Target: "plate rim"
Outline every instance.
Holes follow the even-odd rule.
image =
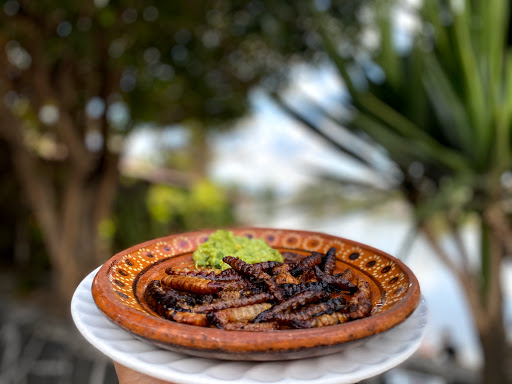
[[[99,267],[84,278],[75,291],[71,303],[71,314],[79,332],[90,344],[112,360],[149,376],[179,384],[226,384],[226,378],[217,376],[220,367],[231,367],[229,364],[234,362],[189,356],[160,349],[154,345],[143,342],[111,322],[95,305],[90,290],[93,278]],[[300,366],[316,369],[320,366],[325,368],[328,361],[348,361],[348,366],[341,370],[322,370],[323,375],[309,379],[307,383],[328,384],[351,384],[387,371],[405,361],[417,351],[425,335],[430,311],[423,295],[418,306],[410,317],[397,327],[381,334],[362,339],[355,344],[333,355],[310,359],[306,358],[299,361]],[[240,376],[235,382],[242,384],[262,384],[261,373],[267,376],[265,382],[276,384],[287,384],[297,381],[297,375],[290,374],[298,364],[292,360],[279,362],[269,361],[240,362],[248,365],[250,371],[259,373],[257,379],[254,374]],[[384,352],[382,343],[389,343],[391,333],[398,331],[399,327],[405,327],[400,339],[393,342],[391,350]],[[200,362],[205,368],[198,370],[188,363],[189,370],[177,369],[176,363],[183,361]],[[354,358],[354,351],[358,357],[362,353],[368,353],[372,356],[369,361],[363,362]],[[277,362],[283,375],[275,377],[274,367]],[[104,337],[105,332],[114,333],[115,337],[111,340]],[[156,362],[151,358],[158,355]],[[244,372],[249,371],[245,367]],[[233,381],[231,377],[227,381]]]
[[[100,267],[93,280],[91,290],[95,304],[108,319],[132,334],[164,348],[197,356],[239,360],[263,360],[279,358],[289,359],[306,352],[313,356],[336,352],[337,347],[345,343],[383,332],[399,324],[409,317],[419,304],[421,296],[418,280],[412,271],[399,259],[383,251],[360,242],[325,233],[313,231],[249,226],[241,226],[224,229],[240,231],[274,231],[291,232],[307,236],[320,236],[342,241],[353,246],[357,246],[384,257],[397,264],[407,277],[409,285],[404,298],[385,311],[368,317],[343,324],[312,329],[295,329],[266,332],[232,331],[214,328],[205,328],[173,322],[132,308],[122,303],[111,288],[109,273],[114,264],[128,254],[158,242],[164,242],[176,237],[186,235],[195,236],[212,233],[217,229],[200,230],[173,234],[139,243],[120,252],[113,256]],[[228,337],[236,332],[236,337]]]

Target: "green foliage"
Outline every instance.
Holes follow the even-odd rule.
[[[512,382],[508,370],[508,350],[503,315],[502,282],[504,258],[512,252],[512,233],[510,204],[511,192],[509,179],[512,167],[512,85],[511,6],[508,0],[479,1],[475,0],[424,0],[417,7],[397,1],[374,1],[367,11],[371,16],[368,25],[378,36],[378,43],[369,48],[349,51],[339,49],[344,37],[344,26],[330,12],[316,12],[316,20],[326,51],[344,83],[348,94],[342,101],[350,107],[345,115],[313,104],[312,109],[335,124],[350,140],[342,142],[321,128],[321,124],[309,121],[306,125],[329,140],[354,160],[387,178],[390,189],[400,189],[413,211],[416,227],[411,234],[422,233],[439,257],[464,289],[481,342],[484,360],[482,376],[487,383]],[[412,27],[406,34],[411,43],[406,47],[397,47],[397,16],[405,14]],[[393,165],[384,176],[379,161],[361,155],[359,148],[352,143],[354,137]],[[467,218],[472,218],[479,244],[476,248],[461,236]],[[304,112],[293,110],[293,114],[305,121]],[[479,252],[479,263],[474,263],[470,256]],[[450,249],[440,239],[440,229],[444,240],[450,240]]]
[[[149,210],[153,218],[158,222],[162,224],[169,224],[173,222],[181,222],[184,230],[198,229],[204,227],[223,227],[230,224],[233,220],[229,202],[226,198],[225,193],[212,183],[204,180],[196,183],[188,190],[186,190],[175,187],[163,185],[154,185],[149,188],[146,202]]]
[[[193,0],[165,2],[102,1],[72,2],[11,2],[10,11],[1,14],[0,33],[2,49],[11,52],[7,57],[7,80],[0,91],[2,96],[14,90],[18,98],[30,100],[32,109],[37,111],[39,107],[29,95],[34,88],[42,99],[39,103],[51,102],[52,98],[69,97],[64,103],[67,109],[84,112],[86,103],[93,97],[99,97],[108,107],[122,101],[128,106],[129,122],[124,128],[131,128],[137,122],[175,123],[191,118],[216,125],[240,116],[247,110],[247,91],[264,76],[271,76],[276,80],[285,72],[280,70],[290,56],[308,49],[306,39],[311,23],[306,0],[293,5],[268,1],[212,1]],[[29,81],[36,68],[45,72],[37,75],[49,76],[65,94],[44,94],[37,84]],[[26,62],[21,63],[15,59],[14,44],[28,54]]]
[[[287,63],[293,60],[293,55],[310,49],[303,38],[310,32],[311,16],[306,14],[308,0],[301,0],[299,4],[276,3],[270,0],[260,1],[199,0],[162,2],[121,0],[43,1],[8,0],[0,3],[0,60],[3,76],[0,85],[0,139],[7,143],[13,162],[9,164],[21,182],[22,193],[15,196],[19,199],[26,198],[40,228],[51,263],[57,272],[54,281],[62,295],[68,295],[87,271],[110,253],[105,245],[130,244],[150,238],[157,233],[162,234],[203,225],[213,225],[231,220],[231,215],[211,208],[204,209],[203,187],[192,190],[193,198],[185,194],[187,205],[199,200],[199,206],[184,213],[180,210],[168,224],[151,221],[145,206],[138,206],[138,198],[125,203],[133,209],[119,208],[120,212],[112,214],[111,207],[116,195],[120,156],[123,152],[126,135],[147,121],[155,127],[178,125],[195,131],[194,136],[205,139],[207,130],[225,128],[247,111],[249,91],[264,78],[269,86],[277,85],[287,76]],[[203,177],[208,159],[206,145],[199,147],[195,144],[190,157],[184,155],[170,159],[184,171]],[[143,193],[135,188],[126,195]],[[117,203],[126,198],[118,194]]]
[[[504,198],[500,191],[500,176],[511,167],[511,147],[512,115],[510,94],[512,49],[506,45],[505,38],[509,29],[509,2],[502,0],[487,3],[464,1],[456,2],[451,6],[442,1],[426,1],[419,10],[408,10],[417,23],[415,30],[411,32],[411,46],[404,52],[398,51],[390,29],[391,15],[400,7],[400,3],[384,2],[373,8],[380,37],[380,48],[368,52],[364,63],[350,56],[346,57],[339,54],[337,42],[342,38],[342,27],[328,13],[318,14],[319,25],[325,46],[347,87],[355,110],[353,115],[341,123],[356,132],[363,132],[370,142],[384,149],[387,155],[401,171],[403,177],[400,183],[406,195],[417,209],[418,219],[423,220],[426,216],[449,210],[482,212],[486,206],[497,198]],[[413,164],[420,164],[421,175],[411,175],[410,169]],[[370,64],[383,74],[376,78],[367,69]],[[364,81],[355,81],[354,73],[364,76]]]
[[[235,224],[233,207],[226,192],[219,187],[207,180],[200,181],[187,188],[181,188],[160,184],[150,185],[139,181],[125,180],[122,184],[120,193],[112,217],[101,225],[102,233],[108,237],[115,250],[121,250],[140,242],[174,233],[207,228],[215,228],[228,227]]]

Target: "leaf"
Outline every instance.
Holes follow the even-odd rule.
[[[431,156],[430,150],[423,142],[404,137],[394,132],[389,127],[370,116],[364,113],[358,113],[352,121],[352,125],[365,132],[379,145],[383,147],[387,152],[388,156],[403,168],[407,168],[408,165],[416,159],[421,158],[421,160],[430,163],[437,160]]]
[[[449,148],[445,147],[427,133],[373,94],[365,91],[358,90],[351,78],[349,74],[345,60],[338,53],[333,39],[326,28],[328,18],[325,15],[316,13],[319,24],[319,31],[322,37],[327,53],[333,61],[349,92],[353,100],[354,105],[367,114],[373,116],[373,118],[381,121],[387,126],[389,130],[393,130],[408,139],[414,140],[418,143],[422,141],[423,153],[430,152],[432,158],[435,159],[451,169],[458,170],[462,170],[466,168],[465,160],[458,154]]]
[[[393,46],[391,7],[389,1],[382,0],[376,3],[377,23],[380,30],[381,38],[381,42],[380,53],[378,57],[378,62],[384,70],[386,75],[386,82],[390,84],[393,89],[397,89],[400,81],[400,72],[401,70],[400,61]]]
[[[480,39],[480,57],[485,58],[481,63],[487,71],[490,101],[491,109],[499,102],[502,85],[501,78],[502,80],[505,40],[507,32],[509,9],[509,0],[489,0],[484,2],[476,2],[477,14],[481,14],[482,22],[479,27],[480,29],[476,34]]]
[[[506,72],[505,74],[505,78],[504,101],[504,105],[506,120],[509,123],[506,125],[510,126],[510,122],[512,121],[512,50],[507,53],[505,65]]]
[[[471,201],[473,197],[471,193],[475,182],[473,177],[468,174],[461,173],[445,182],[440,184],[435,194],[431,195],[415,206],[415,217],[418,222],[422,222],[432,217],[441,212],[443,215],[447,215],[451,212],[463,212],[465,208]]]
[[[387,125],[389,130],[394,130],[405,138],[415,143],[422,148],[422,153],[425,154],[429,153],[432,160],[439,162],[452,169],[461,171],[467,168],[465,160],[457,152],[450,148],[444,146],[438,141],[429,135],[428,133],[417,126],[391,107],[370,93],[366,93],[360,97],[360,102],[363,110],[377,118]]]
[[[296,109],[283,100],[283,98],[277,93],[271,93],[270,96],[284,112],[301,123],[307,128],[321,137],[338,150],[353,159],[357,162],[371,168],[375,167],[368,158],[359,153],[348,143],[341,143],[322,130],[317,122],[313,122]],[[340,123],[337,127],[341,130],[345,129]],[[328,117],[326,111],[320,111],[324,116]]]
[[[423,61],[425,61],[423,79],[424,86],[430,101],[441,123],[441,127],[446,137],[450,138],[451,143],[457,148],[461,148],[467,156],[473,157],[474,151],[474,146],[479,144],[474,139],[470,128],[470,124],[465,106],[463,102],[456,93],[448,75],[444,71],[436,57],[432,55],[424,55]]]
[[[508,52],[506,56],[504,64],[505,70],[502,93],[503,97],[499,105],[496,109],[496,129],[494,149],[494,158],[496,170],[500,174],[511,167],[511,151],[512,129],[512,52]]]
[[[456,41],[454,45],[460,58],[465,90],[466,101],[468,105],[468,111],[475,135],[475,140],[480,143],[476,151],[476,155],[480,162],[484,162],[490,147],[492,133],[488,128],[490,120],[488,112],[489,106],[488,102],[486,101],[487,93],[484,86],[484,80],[480,71],[474,46],[472,40],[470,28],[471,14],[470,5],[470,1],[465,1],[463,6],[453,12],[453,24],[455,33]]]
[[[337,48],[326,26],[328,23],[329,19],[326,14],[316,12],[314,13],[320,35],[321,35],[323,44],[328,55],[335,65],[338,71],[346,86],[349,93],[354,100],[356,100],[358,96],[358,91],[349,74],[346,67],[344,60],[338,52]]]

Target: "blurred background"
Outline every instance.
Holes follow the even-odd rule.
[[[73,327],[68,303],[79,281],[114,254],[130,246],[155,237],[197,229],[249,225],[320,231],[360,241],[381,249],[405,261],[417,275],[430,312],[425,340],[417,353],[399,367],[367,382],[378,383],[511,383],[512,289],[512,226],[511,219],[512,47],[511,8],[508,0],[405,0],[298,0],[293,2],[201,0],[162,2],[137,0],[38,1],[2,0],[0,11],[0,304],[0,383],[116,383],[111,362],[88,345]]]

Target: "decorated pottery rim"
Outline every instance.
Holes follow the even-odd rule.
[[[97,306],[110,320],[139,338],[166,349],[198,356],[237,360],[267,360],[304,358],[337,352],[343,344],[386,331],[404,321],[418,305],[420,300],[420,287],[415,275],[403,262],[385,252],[358,242],[319,232],[253,227],[229,228],[235,235],[262,238],[271,246],[281,251],[288,251],[306,254],[313,251],[324,252],[334,246],[337,250],[337,268],[350,267],[355,273],[369,281],[372,287],[372,316],[342,324],[310,329],[292,329],[264,332],[230,331],[214,328],[207,328],[173,322],[156,315],[144,302],[142,293],[148,282],[146,277],[156,273],[163,275],[166,263],[182,261],[186,263],[192,261],[192,252],[216,230],[206,230],[172,235],[138,244],[115,255],[104,264],[97,273],[92,283],[92,295]]]

